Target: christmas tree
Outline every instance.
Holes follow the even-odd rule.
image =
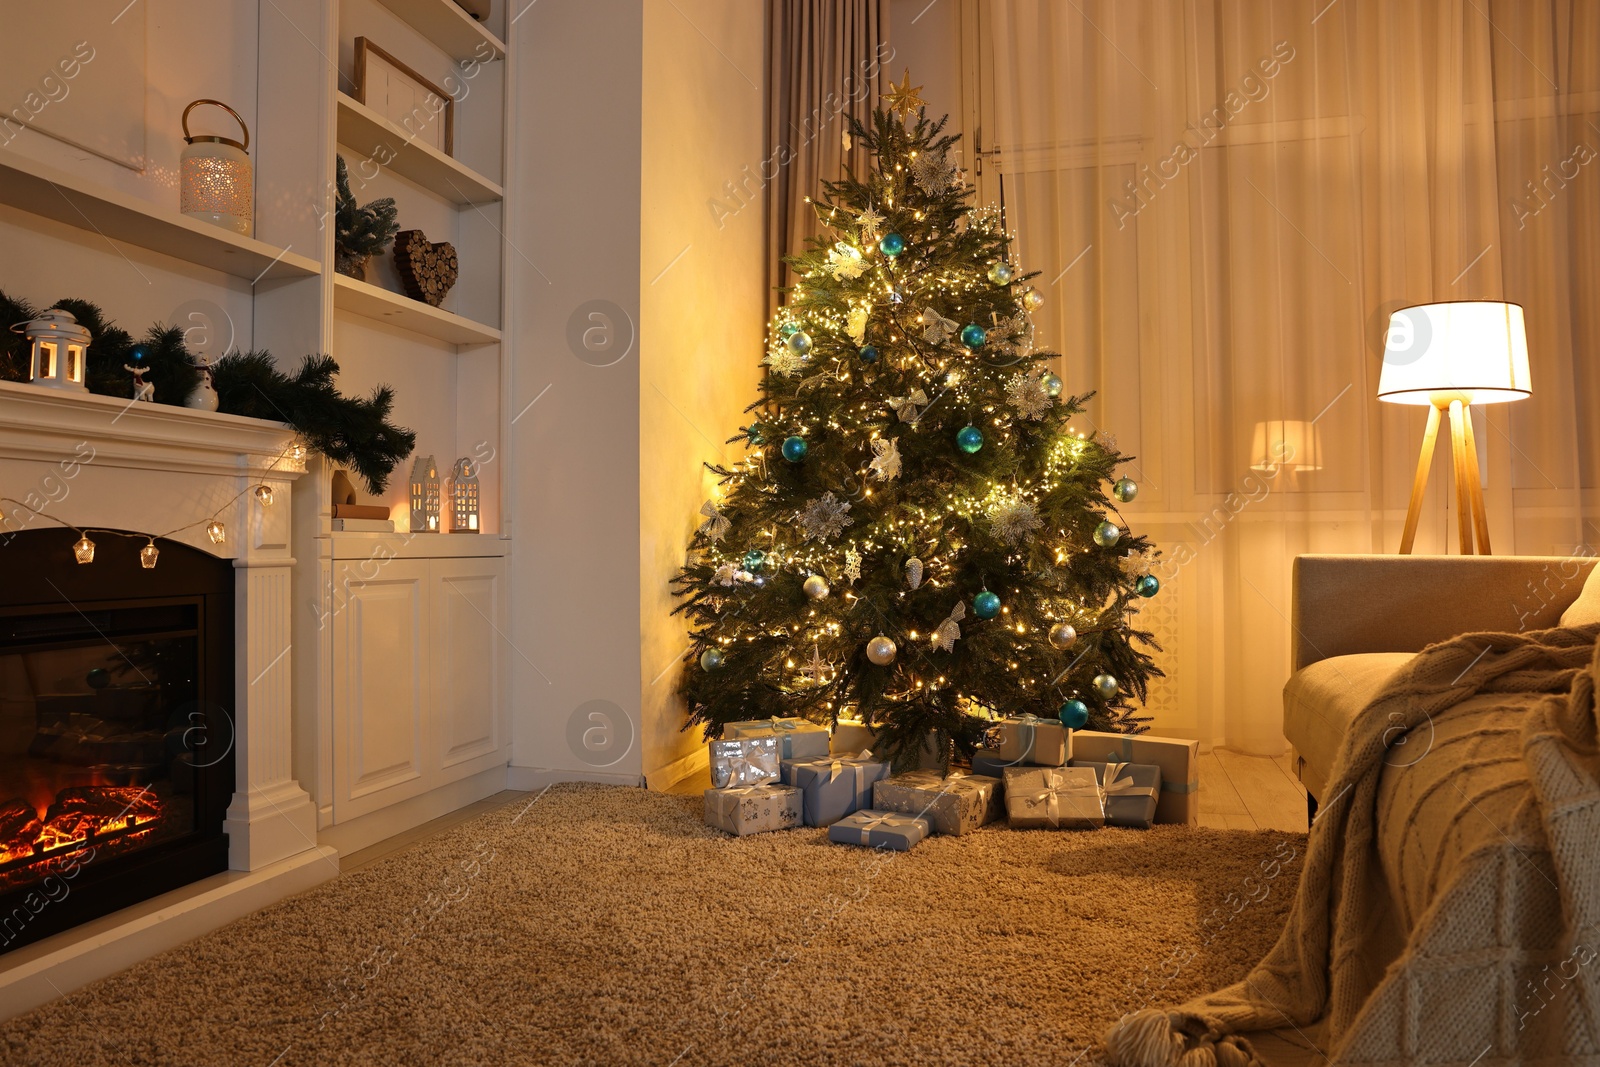
[[[1090,397],[1064,395],[1049,352],[1034,350],[1031,315],[1044,301],[1008,256],[1009,239],[997,212],[970,207],[972,191],[954,165],[944,119],[930,123],[907,77],[867,129],[852,121],[854,144],[872,152],[871,172],[828,184],[814,206],[825,233],[791,261],[798,281],[772,323],[761,394],[741,435],[748,454],[730,467],[711,466],[722,482],[718,500],[705,503],[691,561],[674,579],[693,638],[682,686],[691,717],[711,738],[724,722],[772,717],[859,718],[875,727],[878,753],[909,763],[931,736],[942,761],[972,751],[994,717],[1032,714],[1100,730],[1142,731],[1131,697],[1144,700],[1155,644],[1135,623],[1139,603],[1159,590],[1150,543],[1129,533],[1115,505],[1132,500],[1138,487],[1116,470],[1126,459],[1106,434],[1088,438],[1069,427]]]

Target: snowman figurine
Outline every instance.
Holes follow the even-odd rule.
[[[214,412],[218,410],[219,399],[213,385],[212,365],[204,356],[198,358],[195,364],[201,375],[201,380],[185,402],[187,408]]]

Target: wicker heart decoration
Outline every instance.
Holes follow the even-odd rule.
[[[458,262],[456,249],[448,242],[431,245],[421,230],[407,230],[399,233],[394,239],[394,253],[397,270],[408,295],[437,307],[456,283],[458,276]]]

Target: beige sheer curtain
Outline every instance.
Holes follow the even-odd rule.
[[[1282,752],[1280,689],[1289,672],[1292,557],[1306,552],[1396,552],[1425,412],[1374,400],[1389,312],[1406,304],[1463,299],[1513,300],[1526,306],[1532,365],[1532,399],[1474,410],[1494,547],[1499,554],[1588,553],[1600,479],[1600,241],[1600,5],[1590,0],[1250,0],[978,0],[981,112],[987,196],[1003,196],[1024,269],[1041,271],[1040,340],[1063,352],[1061,373],[1071,391],[1099,390],[1082,428],[1110,430],[1136,459],[1141,493],[1125,514],[1165,547],[1164,588],[1146,616],[1165,642],[1168,678],[1150,700],[1158,728],[1263,754]],[[1448,456],[1435,461],[1417,552],[1452,552]],[[1505,629],[1517,629],[1520,606],[1507,604]]]
[[[774,309],[779,301],[776,289],[790,284],[788,267],[778,257],[805,250],[806,240],[818,232],[815,216],[803,197],[819,195],[822,181],[839,180],[853,150],[845,146],[849,116],[868,126],[889,59],[889,0],[771,0],[770,115],[772,154],[759,177],[767,182],[769,215],[769,288]]]

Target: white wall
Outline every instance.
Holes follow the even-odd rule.
[[[730,464],[743,455],[739,444],[724,444],[740,423],[743,408],[756,398],[767,302],[764,287],[765,221],[759,201],[732,215],[712,208],[725,183],[757,169],[765,154],[765,3],[745,0],[645,0],[644,167],[640,276],[642,297],[639,393],[640,532],[639,536],[643,768],[652,785],[668,784],[691,766],[674,762],[705,753],[699,729],[683,732],[685,709],[676,694],[687,630],[667,583],[684,561],[687,543],[717,482],[703,462]]]
[[[639,321],[643,0],[544,0],[526,6],[511,28],[511,106],[520,126],[507,179],[523,194],[507,232],[512,245],[509,313],[514,349],[509,395],[511,558],[513,768],[539,768],[573,776],[638,781],[642,767],[639,742],[639,366],[637,345],[607,355],[603,335],[591,333],[594,352],[569,343],[569,327],[632,332]],[[607,322],[578,320],[592,301],[608,301]],[[513,772],[513,782],[536,783],[543,775]]]

